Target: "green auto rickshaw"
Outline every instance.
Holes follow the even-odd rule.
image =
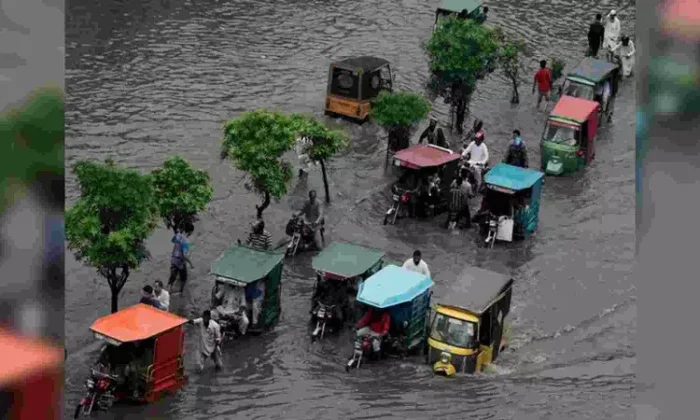
[[[550,114],[543,133],[541,143],[541,161],[543,173],[550,175],[562,175],[571,174],[584,167],[588,166],[595,157],[595,139],[598,127],[599,106],[598,102],[576,97],[562,96]]]
[[[481,12],[482,0],[442,0],[441,6],[436,9],[434,26],[433,30],[437,29],[439,22],[449,16],[459,16],[462,12],[466,11],[467,19],[477,19]]]

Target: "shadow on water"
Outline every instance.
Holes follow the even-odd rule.
[[[402,261],[419,247],[434,274],[436,299],[465,263],[510,273],[517,278],[513,300],[512,349],[503,353],[493,374],[484,377],[434,378],[420,357],[386,361],[346,374],[343,365],[351,350],[352,331],[348,329],[314,344],[308,340],[308,314],[313,281],[310,255],[301,255],[285,264],[281,321],[270,334],[231,343],[224,350],[225,371],[193,373],[194,336],[188,334],[186,368],[191,380],[181,392],[145,407],[118,406],[100,419],[226,419],[428,418],[631,418],[634,352],[631,341],[636,325],[634,286],[629,274],[634,255],[634,140],[634,80],[623,83],[613,124],[599,132],[596,162],[571,178],[546,178],[538,234],[526,241],[484,250],[474,232],[447,234],[440,219],[424,221],[401,220],[397,226],[381,226],[392,175],[384,170],[384,133],[371,123],[360,126],[336,120],[352,133],[352,147],[328,163],[332,204],[326,208],[329,240],[342,240],[384,249],[392,259]],[[373,54],[390,60],[400,89],[422,91],[427,77],[427,61],[420,47],[429,37],[437,2],[352,2],[292,1],[268,2],[207,0],[193,1],[89,2],[71,1],[66,24],[67,162],[110,157],[121,164],[149,171],[171,154],[180,154],[212,175],[216,199],[203,215],[193,238],[194,269],[184,296],[173,296],[172,311],[191,318],[207,305],[212,284],[207,266],[236,239],[244,237],[258,199],[243,187],[243,175],[218,159],[221,122],[243,111],[262,107],[321,115],[329,61],[343,56]],[[490,23],[525,37],[534,51],[528,71],[533,72],[540,57],[560,56],[570,69],[583,53],[588,21],[600,10],[617,7],[617,3],[531,0],[490,5]],[[70,407],[81,396],[84,377],[98,350],[88,330],[89,322],[108,312],[109,292],[105,282],[68,255],[66,269],[67,402]],[[510,86],[497,71],[479,85],[470,106],[471,116],[484,119],[492,160],[502,159],[512,128],[519,128],[530,151],[533,166],[539,165],[538,141],[547,114],[535,111],[528,72],[524,76],[519,107],[509,106]],[[142,283],[167,277],[169,233],[159,229],[147,243],[154,257],[133,274],[121,297],[122,307],[137,301]],[[299,208],[309,189],[323,190],[318,169],[304,181],[295,180],[288,196],[265,211],[268,227],[279,240],[291,211]],[[624,32],[634,32],[634,9],[620,13]],[[444,126],[448,121],[447,106],[437,99],[433,113]],[[73,202],[78,193],[74,175],[66,177],[68,202]]]

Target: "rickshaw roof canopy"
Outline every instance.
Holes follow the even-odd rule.
[[[404,163],[405,166],[412,169],[418,169],[432,167],[438,167],[459,159],[460,154],[431,145],[418,144],[402,150],[395,154],[394,158]]]
[[[545,175],[541,172],[533,169],[523,168],[502,163],[497,163],[486,175],[484,181],[485,183],[517,191],[525,190],[530,188]]]
[[[444,291],[436,304],[464,309],[479,315],[486,311],[497,297],[511,287],[514,281],[510,276],[484,269],[466,265],[457,277]]]
[[[597,112],[599,104],[596,102],[581,98],[566,96],[561,97],[550,114],[550,117],[557,117],[569,120],[581,124],[587,121],[591,114]]]
[[[361,70],[365,72],[369,72],[390,64],[387,60],[381,58],[370,56],[361,56],[359,57],[353,57],[338,61],[334,63],[335,67],[336,67],[348,70]]]
[[[234,280],[245,283],[251,283],[259,280],[265,277],[276,267],[281,263],[284,257],[282,253],[254,249],[244,245],[234,244],[217,259],[211,265],[211,273],[214,275]]]
[[[89,330],[122,343],[138,341],[154,337],[186,323],[188,320],[169,312],[161,310],[149,305],[138,303],[140,304],[125,308],[115,313],[100,318],[93,323]]]
[[[19,336],[7,330],[0,329],[0,353],[2,356],[0,363],[0,387],[4,388],[11,384],[18,384],[28,376],[47,371],[59,369],[64,359],[62,349],[51,346],[35,339]]]
[[[349,243],[337,242],[333,242],[318,255],[313,258],[312,263],[312,267],[317,271],[326,272],[344,278],[351,278],[362,274],[371,268],[384,257],[385,253],[383,251],[364,247]]]
[[[442,0],[441,4],[438,11],[453,12],[460,13],[461,11],[466,9],[470,13],[471,13],[479,8],[483,3],[481,0]]]
[[[586,57],[570,72],[568,76],[572,76],[582,78],[590,81],[594,83],[597,83],[603,80],[611,73],[617,70],[619,65],[602,60]]]
[[[378,308],[387,308],[407,302],[411,301],[432,287],[434,283],[429,276],[418,273],[393,265],[388,265],[361,283],[357,297],[357,301]]]

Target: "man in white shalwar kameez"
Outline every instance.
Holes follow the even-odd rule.
[[[635,55],[636,51],[635,48],[634,43],[628,36],[624,36],[621,42],[615,47],[616,53],[620,56],[622,64],[622,72],[625,77],[628,77],[632,74],[635,63]]]
[[[617,14],[615,10],[612,10],[608,15],[605,23],[604,38],[604,43],[603,47],[606,52],[606,56],[610,51],[613,51],[618,42],[620,36],[621,30],[621,25],[620,21],[617,17]]]
[[[196,354],[197,365],[199,372],[203,371],[205,359],[211,358],[214,360],[217,370],[222,368],[221,352],[220,347],[222,339],[220,327],[215,321],[211,320],[211,314],[209,310],[204,310],[201,318],[188,321],[188,323],[198,326],[199,334],[199,347]]]

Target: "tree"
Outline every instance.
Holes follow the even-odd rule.
[[[278,112],[271,112],[263,110],[244,113],[239,117],[224,124],[223,129],[224,133],[220,156],[222,160],[230,159],[237,168],[247,173],[250,178],[254,191],[262,197],[262,203],[256,206],[257,217],[262,218],[263,211],[268,207],[272,198],[279,199],[287,193],[289,183],[293,177],[292,166],[281,157],[294,146],[296,139],[294,125],[289,117]]]
[[[162,168],[155,169],[152,173],[155,197],[160,216],[168,229],[172,229],[175,234],[179,232],[188,224],[194,224],[197,220],[197,214],[206,208],[213,196],[213,189],[209,175],[206,171],[194,168],[185,160],[177,155],[166,160]]]
[[[463,20],[451,17],[442,21],[432,35],[425,47],[426,52],[429,57],[429,66],[432,73],[431,88],[439,96],[445,97],[446,102],[450,103],[454,114],[456,118],[454,122],[458,132],[462,133],[467,103],[476,86],[477,81],[483,78],[495,69],[499,50],[499,43],[495,32],[490,28],[480,24],[471,19]]]
[[[77,259],[90,266],[95,267],[100,275],[107,279],[111,292],[111,313],[118,311],[118,297],[132,270],[136,269],[149,255],[145,247],[145,241],[154,230],[157,224],[157,209],[152,181],[150,175],[143,175],[135,170],[117,167],[110,159],[104,164],[86,161],[78,162],[73,168],[80,186],[81,195],[76,204],[65,213],[67,246],[75,253]]]
[[[326,168],[326,161],[348,145],[348,139],[346,133],[340,130],[336,130],[332,129],[314,117],[300,114],[296,114],[292,116],[292,121],[295,133],[299,136],[310,138],[312,144],[307,151],[309,157],[312,161],[320,163],[322,171],[326,202],[330,204],[330,196]]]
[[[388,150],[394,151],[403,149],[408,147],[412,131],[417,123],[425,118],[431,110],[431,103],[423,96],[419,94],[407,92],[393,93],[383,92],[372,102],[371,114],[377,124],[383,127],[386,131],[388,135]]]
[[[513,90],[511,100],[512,105],[520,103],[518,89],[520,82],[521,71],[525,71],[524,57],[528,54],[528,50],[526,44],[523,39],[508,36],[500,30],[496,30],[497,37],[500,41],[500,48],[498,58],[498,63],[505,76],[512,84]]]

